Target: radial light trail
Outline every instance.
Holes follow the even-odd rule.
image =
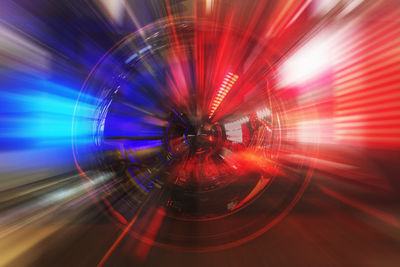
[[[222,102],[231,89],[239,77],[239,76],[230,72],[225,76],[225,77],[217,93],[212,102],[212,106],[211,106],[209,114],[209,118],[211,118]]]

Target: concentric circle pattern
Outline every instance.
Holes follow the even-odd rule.
[[[91,133],[88,147],[74,142],[74,153],[77,165],[85,180],[97,184],[95,192],[90,192],[101,208],[121,227],[129,227],[129,233],[147,243],[162,246],[190,250],[218,249],[239,244],[264,232],[284,217],[303,192],[311,174],[310,163],[303,158],[290,157],[299,150],[293,142],[285,111],[290,103],[282,100],[283,95],[273,89],[276,77],[270,62],[279,57],[275,50],[255,37],[223,25],[212,25],[205,21],[194,21],[190,19],[159,21],[125,38],[117,44],[99,61],[85,82],[75,110],[74,129],[88,128]],[[314,153],[316,147],[309,147],[301,154]],[[97,108],[90,111],[84,110],[88,102]],[[227,44],[236,44],[236,49],[226,49]],[[100,177],[113,177],[106,180]]]

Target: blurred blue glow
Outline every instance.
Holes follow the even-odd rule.
[[[75,88],[71,88],[55,82],[41,78],[28,77],[23,75],[14,74],[0,81],[0,146],[1,150],[8,150],[56,147],[70,147],[72,135],[71,128],[75,105],[79,94],[79,90]],[[75,131],[78,142],[87,142],[90,131],[90,119],[87,119],[87,125],[80,124],[80,128]],[[95,108],[87,103],[80,109],[79,118],[89,118]]]

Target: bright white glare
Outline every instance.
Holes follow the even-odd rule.
[[[249,121],[248,117],[244,117],[236,121],[228,123],[224,125],[226,131],[227,139],[235,143],[243,143],[242,126],[242,124],[246,123]]]
[[[340,1],[341,0],[316,0],[312,2],[314,7],[313,10],[314,15],[324,16],[325,15],[335,7]]]
[[[211,12],[212,4],[213,0],[206,0],[206,12],[207,14]]]
[[[281,87],[301,85],[310,80],[318,77],[323,72],[332,66],[332,38],[329,38],[326,34],[320,35],[312,39],[299,49],[280,66],[278,71],[279,75],[279,84]]]
[[[271,112],[269,108],[265,107],[265,108],[259,111],[257,111],[257,116],[260,120],[266,117],[269,117],[271,114]]]
[[[123,20],[124,6],[124,4],[125,0],[99,0],[100,4],[106,12],[110,19],[115,22],[119,24],[121,24]]]

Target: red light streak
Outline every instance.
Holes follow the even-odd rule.
[[[397,228],[400,228],[400,221],[396,218],[386,213],[376,209],[370,207],[364,204],[345,196],[341,194],[331,190],[323,186],[319,186],[322,191],[326,194],[350,206],[366,213],[380,220]]]
[[[154,243],[154,240],[160,228],[166,213],[164,208],[162,207],[156,210],[150,222],[146,222],[146,227],[145,234],[144,234],[142,242],[138,245],[135,251],[135,253],[137,257],[141,262],[145,262],[146,259]]]
[[[267,37],[279,35],[286,27],[293,23],[297,18],[304,10],[308,5],[308,1],[295,1],[291,0],[289,1],[283,1],[278,3],[272,15],[271,23],[269,24],[267,34],[266,32]]]
[[[144,208],[150,199],[150,197],[148,197],[143,203],[142,205],[136,214],[129,223],[123,230],[116,240],[110,248],[105,254],[97,266],[99,267],[104,266],[104,265],[111,255],[119,245],[124,238],[125,237],[136,222],[139,216],[142,212]]]

